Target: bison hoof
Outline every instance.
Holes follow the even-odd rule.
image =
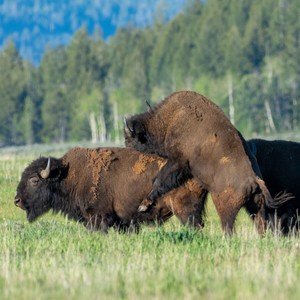
[[[138,208],[138,212],[145,212],[147,211],[152,207],[153,203],[147,199],[144,199],[140,204],[140,206]]]
[[[141,204],[138,208],[138,212],[146,212],[148,209],[150,207],[143,204]]]

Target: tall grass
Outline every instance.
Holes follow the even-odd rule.
[[[50,213],[30,225],[26,220],[24,212],[12,205],[16,186],[23,168],[33,159],[32,154],[24,155],[19,154],[11,158],[0,159],[0,298],[7,299],[167,299],[298,299],[300,292],[299,282],[300,276],[300,242],[297,236],[286,237],[274,236],[269,232],[264,238],[260,238],[246,214],[241,212],[237,221],[237,233],[232,237],[224,237],[220,228],[219,220],[212,205],[209,200],[206,225],[202,233],[181,226],[175,218],[162,227],[143,227],[139,234],[118,234],[112,230],[106,235],[88,231],[81,225]]]

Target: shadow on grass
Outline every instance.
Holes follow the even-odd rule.
[[[153,238],[162,242],[169,242],[175,244],[183,244],[190,243],[196,240],[198,241],[203,239],[203,235],[201,231],[191,228],[186,227],[182,227],[180,230],[172,231],[173,232],[167,231],[163,228],[159,228],[154,232],[150,235],[153,235]]]

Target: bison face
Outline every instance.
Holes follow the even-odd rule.
[[[48,159],[43,157],[39,159],[34,161],[25,169],[23,173],[20,181],[17,187],[17,193],[14,200],[15,205],[26,211],[27,218],[29,222],[33,222],[35,220],[41,215],[49,211],[52,207],[52,200],[55,184],[56,186],[61,172],[58,172],[59,169],[55,168],[55,165],[57,165],[58,160],[52,158],[50,163],[50,158]]]
[[[130,147],[135,149],[139,151],[151,154],[156,154],[163,157],[166,157],[164,150],[164,145],[161,143],[159,143],[157,138],[155,138],[150,129],[150,123],[147,117],[148,116],[138,115],[124,120],[124,131],[125,143],[126,147]]]

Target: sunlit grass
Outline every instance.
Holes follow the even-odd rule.
[[[1,299],[298,299],[300,291],[299,283],[300,275],[300,242],[297,236],[285,237],[275,236],[269,232],[263,239],[259,237],[251,221],[244,211],[239,214],[236,226],[237,232],[233,237],[224,237],[220,227],[219,219],[211,202],[208,202],[207,221],[202,233],[182,226],[174,218],[162,227],[144,226],[139,234],[118,234],[112,230],[106,235],[88,231],[80,224],[67,220],[61,216],[50,213],[31,224],[27,222],[24,212],[13,205],[16,186],[23,168],[34,158],[34,154],[22,155],[18,154],[11,158],[0,159],[0,291]]]

